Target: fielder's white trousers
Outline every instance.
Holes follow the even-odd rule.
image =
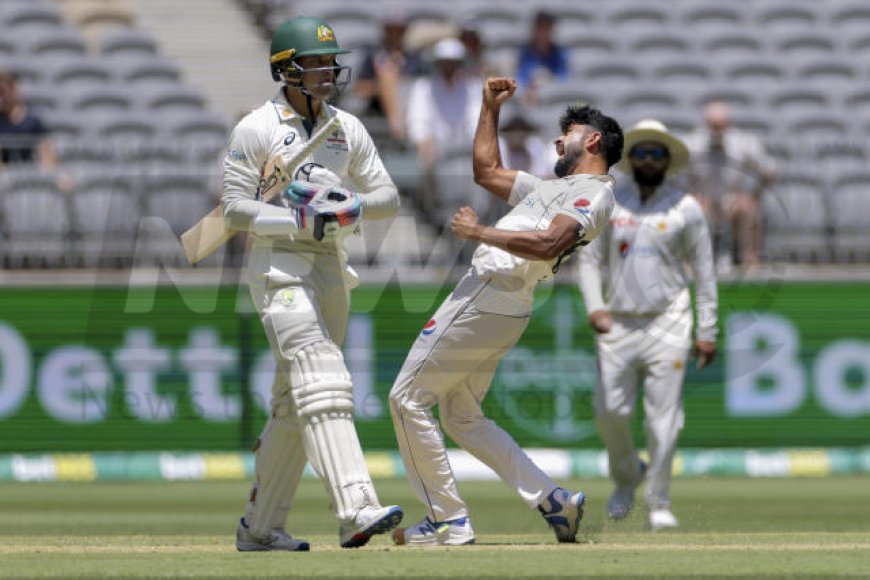
[[[678,435],[683,426],[682,386],[687,358],[689,353],[692,319],[690,311],[682,310],[649,317],[614,316],[611,332],[597,336],[597,351],[599,375],[594,396],[594,404],[597,429],[608,450],[610,476],[617,486],[632,486],[640,479],[639,460],[631,432],[630,423],[636,404],[638,389],[642,387],[648,453],[650,458],[645,495],[647,505],[652,509],[669,507],[671,473]]]
[[[499,361],[516,344],[528,322],[528,315],[510,316],[482,312],[476,306],[483,284],[467,277],[434,313],[431,332],[422,333],[415,342],[390,393],[391,410],[400,450],[409,480],[417,496],[427,506],[429,518],[437,522],[468,516],[468,510],[458,492],[454,475],[447,457],[444,438],[432,410],[437,404],[443,429],[460,446],[488,466],[531,507],[535,507],[558,486],[534,464],[510,436],[482,413],[481,403],[489,388]]]

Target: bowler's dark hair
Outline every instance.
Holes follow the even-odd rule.
[[[607,163],[608,169],[617,163],[622,157],[624,142],[623,132],[617,121],[610,117],[605,115],[599,110],[588,105],[580,104],[573,104],[568,106],[566,111],[559,120],[561,132],[565,134],[572,124],[587,125],[602,133],[601,144],[601,152]]]

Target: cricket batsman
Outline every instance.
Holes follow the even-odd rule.
[[[356,283],[355,273],[348,267],[342,242],[364,220],[394,216],[399,205],[398,193],[362,123],[355,117],[328,104],[349,81],[350,69],[339,64],[338,57],[350,51],[341,49],[329,24],[314,17],[294,17],[282,25],[272,37],[270,56],[272,77],[283,85],[276,96],[241,120],[232,133],[225,162],[222,192],[223,213],[233,228],[249,232],[252,243],[247,275],[251,294],[278,365],[272,391],[271,415],[256,445],[256,473],[246,510],[238,528],[236,546],[239,551],[308,551],[309,542],[289,536],[284,526],[307,459],[323,481],[340,525],[340,545],[348,549],[365,545],[373,535],[387,532],[400,523],[403,513],[397,505],[382,508],[368,472],[353,421],[352,383],[341,352],[347,328],[350,290]],[[337,116],[341,124],[298,170],[295,179],[276,206],[259,200],[261,172],[275,154],[289,160],[304,147],[314,131]]]
[[[701,206],[691,197],[665,183],[665,179],[686,168],[689,158],[687,147],[658,121],[645,119],[625,135],[626,158],[618,165],[628,176],[615,191],[616,203],[609,225],[580,257],[580,286],[592,328],[597,334],[596,345],[599,376],[593,396],[597,429],[608,450],[610,476],[616,486],[607,506],[610,519],[624,519],[633,508],[635,490],[646,476],[647,482],[645,493],[650,529],[676,528],[678,522],[670,510],[670,479],[678,434],[683,426],[682,383],[691,347],[692,313],[685,262],[690,263],[695,278],[697,327],[694,348],[698,369],[707,365],[715,357],[717,328],[717,292],[710,236]],[[640,461],[631,435],[630,422],[640,387],[643,393],[649,465]]]
[[[485,82],[473,153],[475,181],[514,207],[494,227],[482,226],[471,208],[461,208],[453,218],[452,230],[459,238],[481,242],[473,256],[471,267],[418,336],[390,392],[391,411],[406,472],[419,500],[426,506],[426,516],[416,524],[396,531],[392,537],[397,544],[414,546],[465,545],[476,541],[467,506],[460,497],[447,455],[443,435],[431,411],[438,405],[442,427],[456,443],[494,470],[530,507],[538,509],[561,542],[575,542],[586,496],[560,488],[533,462],[506,432],[482,414],[481,405],[500,359],[517,343],[530,319],[534,289],[540,281],[551,278],[571,252],[593,240],[609,220],[613,204],[612,180],[607,170],[620,159],[624,140],[619,124],[594,108],[571,105],[560,119],[561,133],[554,141],[559,157],[554,172],[560,178],[544,181],[524,172],[506,169],[502,164],[497,134],[500,107],[516,92],[516,80],[492,77]]]

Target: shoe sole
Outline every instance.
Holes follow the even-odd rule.
[[[402,510],[397,507],[389,512],[383,517],[369,525],[369,526],[358,532],[347,541],[341,544],[342,548],[356,548],[361,547],[367,544],[372,536],[385,533],[398,526],[404,515]]]

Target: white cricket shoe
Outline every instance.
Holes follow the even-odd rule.
[[[392,536],[396,545],[420,546],[456,546],[472,544],[475,542],[475,535],[468,517],[459,518],[442,522],[433,522],[427,516],[415,525],[395,530]]]
[[[239,527],[237,531],[236,544],[237,550],[241,552],[248,551],[310,551],[310,545],[307,541],[293,538],[282,528],[277,528],[272,530],[268,538],[260,538],[254,535],[250,530],[243,517],[241,518]]]
[[[674,528],[678,527],[678,521],[669,509],[652,509],[649,513],[649,526],[652,531],[657,531]]]
[[[643,480],[646,474],[647,466],[645,462],[640,461],[640,476],[634,484],[625,486],[623,485],[617,486],[608,501],[608,517],[614,520],[620,520],[626,518],[631,512],[635,503],[635,492],[637,488]]]
[[[394,528],[402,521],[403,511],[398,505],[383,507],[365,507],[360,509],[354,519],[341,525],[340,530],[340,543],[343,548],[355,548],[363,546],[368,543],[372,536],[385,533]]]
[[[562,543],[575,543],[580,522],[584,514],[585,494],[578,492],[572,495],[570,491],[558,487],[539,505],[538,509],[556,536],[557,540]],[[546,502],[549,507],[544,507]]]

